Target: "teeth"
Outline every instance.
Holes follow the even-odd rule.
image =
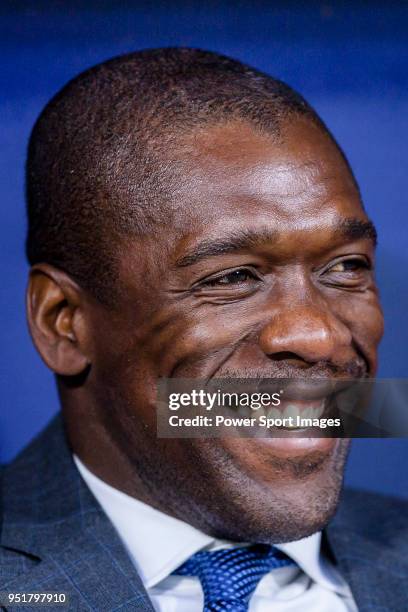
[[[265,407],[260,407],[260,408],[256,410],[256,414],[258,419],[262,416],[266,416],[266,412]]]
[[[314,409],[314,417],[312,418],[320,418],[322,415],[324,411],[325,406],[324,405],[324,401],[323,399],[322,404],[320,407]]]
[[[288,418],[293,417],[291,418],[296,419],[299,415],[300,417],[300,412],[295,404],[288,404],[284,410],[283,414],[283,418]]]
[[[293,428],[296,428],[297,418],[306,419],[313,419],[320,418],[324,412],[325,408],[325,398],[318,403],[313,401],[314,407],[310,406],[306,407],[304,403],[301,407],[295,403],[288,403],[283,410],[276,408],[272,408],[265,410],[265,414],[270,418],[275,419],[289,419],[291,416],[293,420]],[[263,411],[259,410],[258,415]]]
[[[316,406],[300,407],[295,403],[290,403],[286,406],[282,412],[276,409],[271,409],[270,415],[276,418],[280,417],[287,418],[292,417],[295,421],[297,417],[304,418],[320,418],[324,412],[325,406],[325,401],[324,399]]]

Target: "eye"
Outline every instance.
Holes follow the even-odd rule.
[[[253,280],[258,281],[259,279],[255,273],[248,269],[241,268],[243,269],[237,269],[219,276],[207,279],[200,283],[200,286],[209,287],[228,287],[234,285],[239,285]]]
[[[340,259],[327,266],[322,272],[320,277],[322,282],[328,286],[347,289],[363,289],[371,279],[370,270],[372,270],[372,265],[367,258],[354,256],[347,259]]]
[[[338,273],[357,272],[366,269],[366,270],[371,268],[370,264],[365,260],[358,258],[350,258],[352,259],[343,260],[338,262],[330,267],[326,272],[333,273]]]

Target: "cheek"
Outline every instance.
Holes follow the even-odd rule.
[[[151,361],[155,364],[157,375],[167,376],[174,375],[206,376],[206,372],[212,369],[226,358],[255,326],[259,313],[251,313],[245,305],[241,304],[235,306],[227,305],[198,304],[187,309],[176,309],[160,313],[161,326],[156,325],[146,342]]]
[[[229,309],[218,306],[202,305],[183,309],[178,305],[173,305],[151,314],[145,322],[136,321],[131,317],[109,322],[109,333],[101,335],[95,331],[97,359],[93,363],[90,382],[101,403],[113,415],[120,409],[121,421],[127,431],[136,434],[145,428],[145,432],[155,431],[156,395],[158,377],[178,376],[205,379],[234,350],[242,337],[243,322],[249,319],[242,308],[232,316]],[[107,321],[104,325],[98,324],[98,329],[107,329]],[[139,417],[136,423],[135,414]]]
[[[336,313],[352,332],[353,340],[375,369],[377,356],[377,348],[384,331],[384,322],[383,313],[376,293],[371,291],[364,294],[354,294],[341,298],[336,301]]]
[[[161,376],[167,377],[179,374],[185,376],[192,375],[195,369],[197,377],[205,377],[206,364],[214,363],[223,358],[224,353],[232,350],[242,334],[242,317],[232,317],[225,311],[224,316],[219,316],[219,307],[201,307],[181,308],[174,305],[153,313],[143,322],[123,319],[116,327],[111,321],[109,332],[102,335],[95,333],[95,359],[93,363],[92,373],[94,377],[108,385],[127,387],[154,381]]]

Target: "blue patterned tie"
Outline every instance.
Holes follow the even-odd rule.
[[[201,551],[195,554],[176,570],[173,574],[195,576],[199,577],[204,593],[204,605],[203,612],[220,612],[224,611],[237,612],[247,612],[249,600],[261,578],[270,571],[277,568],[296,564],[282,552],[268,545],[257,544],[252,546],[212,551]]]

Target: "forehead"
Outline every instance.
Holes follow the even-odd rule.
[[[207,127],[195,131],[183,142],[183,154],[187,170],[179,194],[178,225],[195,225],[213,223],[221,224],[233,219],[234,223],[259,221],[262,225],[269,222],[281,224],[295,223],[312,226],[318,222],[320,227],[324,224],[330,224],[332,217],[365,218],[360,199],[353,177],[339,150],[325,133],[309,121],[299,118],[286,121],[277,137],[262,133],[247,124],[237,122]]]

